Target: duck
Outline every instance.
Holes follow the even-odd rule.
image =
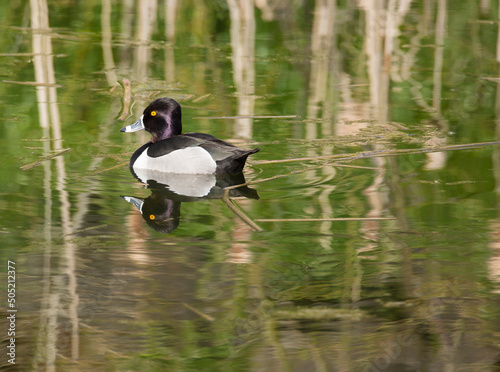
[[[209,134],[201,133],[182,133],[182,113],[180,104],[172,98],[165,97],[154,100],[146,107],[142,115],[136,122],[121,129],[121,132],[133,132],[145,130],[152,135],[151,140],[135,151],[130,160],[129,165],[131,169],[144,169],[168,173],[187,174],[219,174],[223,173],[234,174],[242,172],[248,157],[261,149],[257,148],[247,150],[241,149],[229,143],[219,139]]]

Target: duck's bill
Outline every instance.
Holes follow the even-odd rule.
[[[129,196],[121,196],[123,199],[132,204],[142,213],[142,209],[144,202],[144,200],[142,199]]]
[[[135,122],[135,123],[125,127],[120,130],[122,132],[135,132],[140,130],[144,130],[145,128],[143,120],[143,115],[142,115],[139,120]]]

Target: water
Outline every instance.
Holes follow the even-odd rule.
[[[2,286],[0,331],[3,351],[12,349],[9,316],[15,312],[15,359],[3,352],[1,366],[15,370],[202,371],[331,371],[496,370],[499,362],[499,177],[498,117],[497,8],[490,3],[400,2],[400,12],[364,5],[329,2],[282,4],[278,2],[246,3],[234,8],[232,2],[148,2],[116,4],[105,0],[101,2],[10,3],[0,11],[2,43],[0,47],[1,176],[0,219]],[[148,133],[120,133],[120,128],[134,122],[152,99],[169,95],[182,103],[184,130],[210,133],[244,148],[260,147],[261,151],[251,157],[244,172],[251,191],[222,199],[228,180],[220,181],[207,198],[191,190],[177,193],[140,182],[126,166],[132,152],[149,139]],[[15,270],[15,297],[8,294],[9,274]]]

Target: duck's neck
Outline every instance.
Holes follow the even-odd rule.
[[[181,121],[174,122],[170,120],[167,119],[167,125],[164,131],[153,137],[154,138],[150,141],[152,142],[156,142],[176,136],[180,135],[182,132],[182,125]]]

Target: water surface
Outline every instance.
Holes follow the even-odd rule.
[[[2,345],[8,346],[7,261],[16,262],[16,366],[3,354],[2,366],[23,370],[182,371],[351,371],[496,370],[499,362],[499,202],[500,178],[498,113],[497,6],[488,2],[452,4],[444,0],[401,2],[396,7],[329,1],[285,3],[275,2],[155,2],[43,2],[11,2],[1,10],[0,89],[2,176],[0,235],[2,239]],[[149,139],[148,133],[120,133],[120,128],[136,120],[150,101],[165,95],[181,102],[185,130],[209,133],[245,148],[261,147],[250,159],[244,173],[251,191],[222,199],[226,180],[207,197],[139,182],[126,166],[133,151]],[[124,197],[144,200],[143,213]]]

